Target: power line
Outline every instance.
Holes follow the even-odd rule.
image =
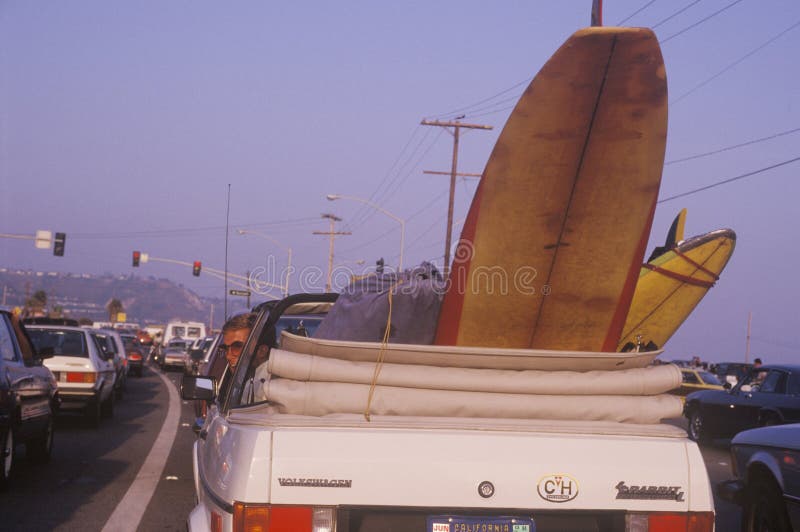
[[[765,42],[743,56],[733,62],[721,70],[704,81],[700,83],[670,102],[670,105],[673,105],[691,94],[700,88],[706,85],[723,74],[770,44],[778,39],[785,34],[799,26],[800,26],[800,21],[797,21],[789,27],[769,39]]]
[[[440,131],[434,138],[431,143],[417,159],[415,163],[408,171],[402,179],[394,184],[394,188],[387,189],[381,198],[382,201],[395,194],[402,184],[411,176],[418,167],[422,161],[428,154],[436,144],[444,131]]]
[[[687,10],[694,5],[700,2],[702,0],[694,0],[694,1],[682,8],[665,18],[660,21],[654,25],[651,26],[651,29],[655,29],[659,26],[663,24],[680,14]]]
[[[473,117],[473,113],[479,113],[484,111],[489,110],[499,105],[505,104],[513,101],[515,106],[522,94],[516,94],[516,95],[500,100],[490,105],[478,108],[467,114],[466,116]]]
[[[657,202],[659,204],[690,195],[713,188],[752,176],[780,167],[799,161],[800,161],[800,157],[795,157],[795,158],[747,173],[720,181],[712,184],[662,199]]]
[[[790,130],[785,131],[768,136],[748,141],[708,152],[698,154],[668,161],[663,164],[668,165],[701,158],[747,146],[774,139],[800,131],[800,128],[795,128]]]
[[[71,233],[69,238],[90,239],[119,238],[150,237],[183,236],[188,234],[224,230],[226,226],[207,226],[202,227],[137,231],[119,232],[87,233]],[[272,227],[293,226],[308,225],[311,221],[315,221],[318,219],[311,217],[301,218],[274,222],[270,222],[243,224],[235,224],[240,227],[263,227],[267,226]]]
[[[366,242],[344,250],[344,253],[349,253],[363,248],[387,236],[397,230],[397,226],[392,228],[380,234],[376,237]],[[450,192],[446,189],[437,196],[433,197],[427,204],[405,219],[406,223],[420,214],[434,205],[437,201]],[[405,249],[413,247],[413,243]],[[442,222],[439,219],[437,223]]]
[[[657,1],[658,0],[650,0],[650,1],[640,8],[616,24],[616,26],[620,26],[638,14]]]
[[[370,196],[368,199],[371,203],[379,204],[386,195],[387,192],[401,176],[404,170],[417,154],[427,139],[431,132],[426,129],[425,133],[413,149],[407,156],[404,161],[396,170],[393,177],[389,180],[389,174],[386,175],[380,184]],[[351,222],[345,222],[346,226],[352,228],[360,226],[374,214],[374,209],[365,203],[359,206],[354,215]],[[422,128],[418,124],[418,129]]]
[[[477,118],[506,111],[513,109],[516,105],[516,104],[509,106],[492,111],[484,112],[485,113],[473,114],[469,115],[471,119],[472,118]]]
[[[486,103],[515,89],[525,84],[529,84],[533,77],[529,77],[500,92],[466,106],[444,113],[432,115],[428,115],[428,118],[439,118],[467,111],[476,106]]]
[[[419,156],[414,164],[401,179],[399,173],[389,186],[384,192],[375,202],[379,204],[396,193],[399,188],[403,185],[419,166],[422,161],[428,154],[436,144],[443,133],[441,130],[433,139],[423,153]],[[376,210],[372,209],[359,220],[355,221],[356,227],[360,227],[376,214]]]
[[[662,40],[660,42],[662,45],[674,38],[698,26],[716,16],[720,14],[730,8],[744,0],[736,0],[717,11],[693,24]]]
[[[390,176],[408,148],[412,143],[418,132],[422,129],[420,125],[417,124],[408,140],[406,142],[402,149],[395,159],[393,163],[385,173],[383,178],[376,188],[369,197],[368,200],[372,201],[376,195],[384,185]],[[363,213],[368,211],[369,207],[365,204],[361,204],[354,215],[354,219],[363,216]],[[429,132],[426,130],[426,137]]]

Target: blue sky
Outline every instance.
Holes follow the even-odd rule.
[[[399,223],[352,200],[326,201],[325,194],[338,193],[369,199],[406,221],[405,265],[442,260],[447,199],[447,177],[424,175],[421,170],[449,170],[453,139],[439,128],[418,126],[422,117],[451,118],[464,112],[466,121],[495,126],[493,131],[472,131],[461,138],[459,171],[480,173],[503,125],[524,85],[572,32],[588,24],[591,1],[291,2],[114,2],[86,1],[0,1],[0,233],[32,234],[38,229],[67,232],[66,256],[57,258],[25,241],[0,238],[0,266],[48,271],[131,273],[131,250],[222,269],[225,261],[226,194],[230,183],[229,269],[240,274],[266,264],[270,254],[279,268],[286,266],[287,250],[265,239],[235,234],[238,227],[259,231],[292,248],[295,268],[322,271],[327,267],[328,239],[311,233],[329,228],[319,215],[329,212],[344,218],[338,229],[353,233],[337,239],[335,264],[399,259]],[[655,27],[666,63],[670,95],[667,162],[800,128],[800,80],[796,66],[800,33],[800,3],[790,0],[656,0],[605,0],[605,25],[615,24],[635,13],[624,25]],[[667,358],[743,359],[748,312],[753,314],[752,353],[770,361],[797,361],[800,348],[796,300],[798,162],[657,206],[650,247],[660,243],[678,209],[688,207],[687,236],[729,226],[738,233],[737,251],[720,281],[667,346]],[[710,156],[665,166],[660,197],[665,198],[798,157],[798,132]],[[223,282],[207,274],[193,278],[189,268],[150,262],[135,273],[170,278],[202,294],[223,296]],[[455,220],[464,218],[477,182],[466,179],[456,189]]]

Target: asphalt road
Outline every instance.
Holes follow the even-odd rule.
[[[17,459],[10,487],[0,494],[0,528],[4,530],[45,531],[100,531],[127,491],[149,453],[166,417],[169,398],[168,390],[154,368],[145,368],[143,378],[129,377],[124,398],[116,402],[113,418],[103,420],[100,428],[94,429],[78,415],[62,415],[57,420],[52,459],[48,465],[33,465],[26,462],[24,446],[17,447]],[[131,504],[147,505],[138,530],[186,530],[186,518],[194,503],[194,493],[190,450],[195,437],[190,427],[193,416],[190,406],[181,402],[180,423],[175,441],[150,501],[138,500]],[[178,382],[180,373],[166,373],[173,382]]]
[[[169,393],[156,368],[147,367],[142,378],[130,377],[124,398],[116,403],[113,418],[104,420],[99,429],[93,429],[78,415],[65,415],[57,419],[53,456],[50,465],[33,465],[26,462],[24,448],[19,446],[11,486],[0,494],[0,529],[27,531],[101,531],[135,479],[161,430],[168,411]],[[180,417],[176,437],[149,503],[144,496],[129,502],[144,513],[137,528],[141,531],[159,531],[186,530],[186,517],[195,504],[191,460],[191,449],[195,436],[190,427],[193,417],[191,406],[180,400]],[[701,447],[712,485],[731,477],[729,456],[726,443],[717,441],[717,445]],[[714,498],[717,511],[716,531],[739,530],[739,508]],[[177,371],[163,374],[178,388],[180,375]],[[673,420],[673,424],[685,427],[684,420]]]

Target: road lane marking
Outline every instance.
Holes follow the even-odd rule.
[[[154,372],[164,382],[169,394],[169,405],[167,414],[160,431],[150,451],[129,488],[102,529],[103,532],[136,531],[163,472],[168,457],[177,434],[181,411],[180,400],[175,385],[159,372]]]

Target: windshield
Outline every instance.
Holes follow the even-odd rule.
[[[199,337],[200,335],[200,328],[198,327],[189,327],[188,330],[188,336],[191,337]]]
[[[705,371],[697,371],[698,374],[703,383],[713,385],[722,385],[722,384],[715,374]]]
[[[75,331],[37,329],[29,328],[28,333],[37,351],[40,351],[45,348],[52,348],[54,355],[60,356],[89,357],[88,350],[86,345],[84,333]]]
[[[277,342],[280,343],[281,333],[284,330],[292,334],[312,337],[322,321],[322,316],[282,316],[278,321],[276,326]]]
[[[224,409],[256,403],[264,401],[264,384],[268,379],[268,361],[271,348],[279,346],[280,336],[283,331],[304,336],[313,336],[337,297],[336,294],[305,294],[296,296],[291,296],[274,307],[265,306],[261,308],[257,324],[244,347],[238,365],[233,373],[223,377],[220,387],[220,397]],[[281,314],[271,320],[270,314]]]
[[[186,328],[182,326],[173,326],[172,330],[173,336],[182,337],[186,335]]]

